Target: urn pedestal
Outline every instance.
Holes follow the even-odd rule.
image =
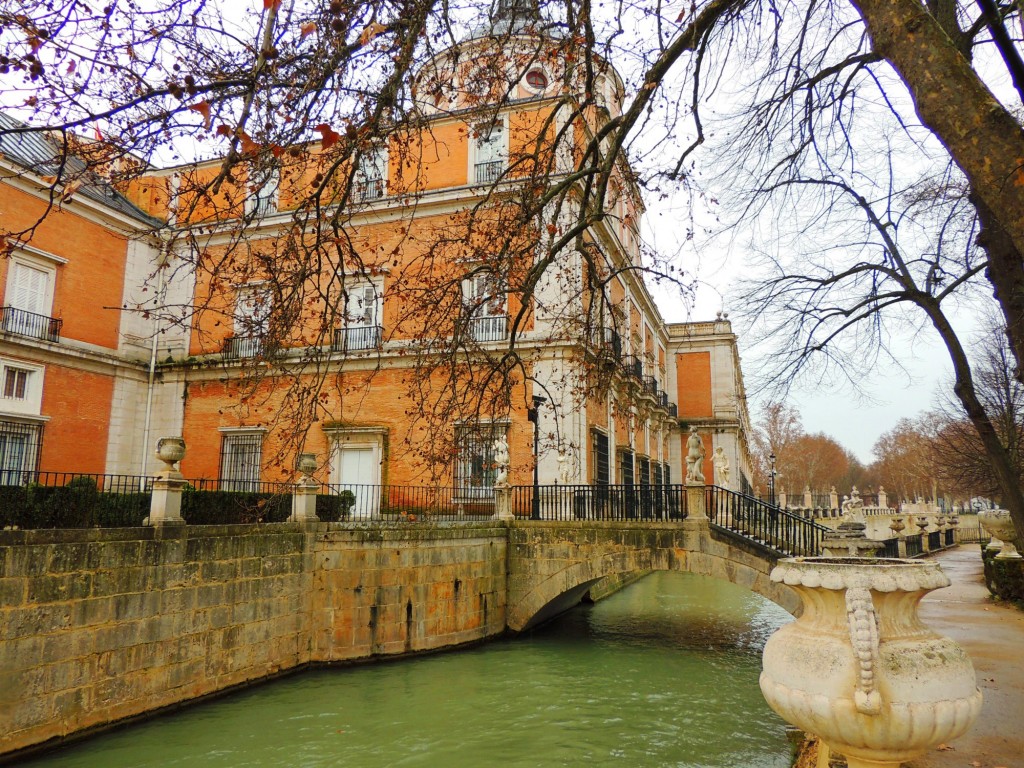
[[[950,583],[935,562],[844,558],[800,558],[780,561],[771,574],[772,581],[784,583],[796,591],[804,604],[802,616],[771,635],[764,650],[760,685],[767,702],[781,717],[807,732],[818,736],[833,750],[846,756],[850,768],[893,768],[963,734],[977,718],[982,700],[971,661],[955,641],[935,634],[921,623],[916,610],[923,595]]]

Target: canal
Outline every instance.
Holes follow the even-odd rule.
[[[726,582],[680,573],[654,573],[594,606],[582,606],[528,635],[467,650],[407,660],[302,673],[75,744],[24,765],[69,768],[164,768],[168,766],[219,768],[298,766],[445,768],[591,766],[718,768],[786,768],[790,753],[782,722],[766,705],[757,686],[761,650],[767,637],[790,617],[782,609],[755,594]]]

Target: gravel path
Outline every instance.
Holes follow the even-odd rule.
[[[963,646],[972,660],[984,699],[981,716],[967,734],[917,760],[907,764],[907,768],[1024,768],[1024,611],[1012,606],[993,601],[984,583],[982,562],[978,545],[964,545],[934,556],[953,583],[950,587],[931,593],[922,601],[920,614],[924,622],[936,631],[953,638]]]

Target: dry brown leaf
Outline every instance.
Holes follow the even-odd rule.
[[[204,119],[204,128],[209,129],[212,121],[211,112],[211,106],[208,101],[204,100],[189,106],[188,109],[200,113]]]
[[[366,45],[378,36],[387,30],[388,28],[378,22],[373,22],[366,27],[362,32],[359,39],[360,44],[365,46]]]
[[[316,31],[317,27],[316,22],[306,22],[301,24],[300,28],[301,36],[300,34],[301,40],[305,38]]]
[[[314,130],[318,131],[321,135],[321,144],[323,149],[328,149],[336,143],[340,138],[340,134],[336,132],[327,124],[323,123],[314,127]]]

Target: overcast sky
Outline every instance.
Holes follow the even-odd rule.
[[[937,392],[949,390],[952,378],[952,371],[947,352],[934,332],[927,328],[913,338],[896,338],[907,371],[901,371],[897,366],[887,365],[866,375],[859,394],[843,388],[830,390],[826,385],[803,385],[796,388],[786,401],[800,412],[805,430],[828,434],[866,463],[873,461],[872,448],[877,439],[904,417],[914,417],[935,406]],[[665,291],[653,289],[660,308],[667,322],[713,320],[716,312],[723,309],[729,313],[739,339],[745,379],[750,387],[756,382],[761,357],[772,353],[769,344],[754,350],[748,342],[741,307],[730,306],[729,297],[737,277],[745,267],[742,252],[703,255],[698,262],[686,265],[699,275],[694,304],[689,307]],[[961,312],[958,317],[961,339],[968,339],[977,326],[972,312]],[[767,397],[755,394],[748,403],[752,419],[757,420],[759,409]]]

